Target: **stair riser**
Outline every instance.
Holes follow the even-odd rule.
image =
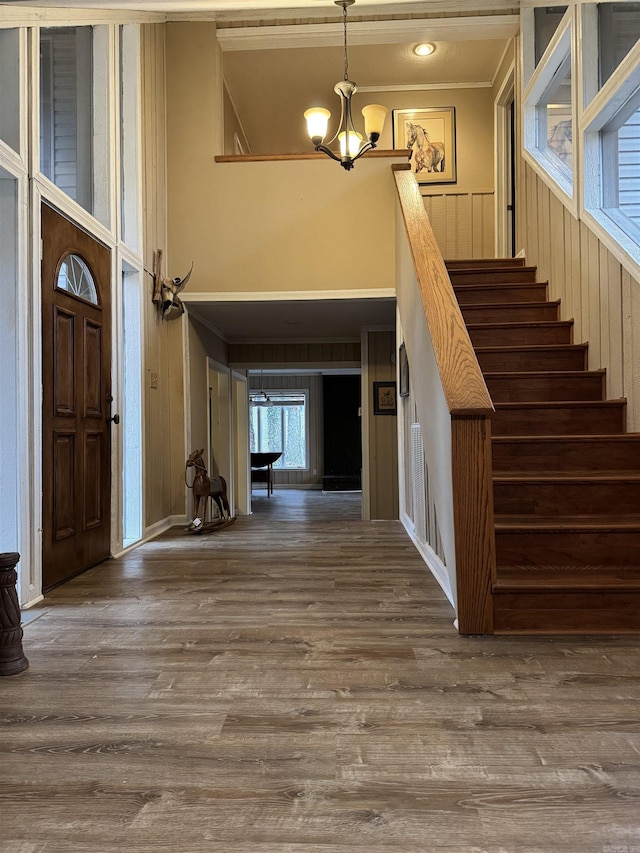
[[[454,288],[460,306],[479,304],[492,304],[540,302],[547,300],[547,286],[543,284],[534,285],[523,285],[519,287],[503,287],[491,285],[479,285],[467,288],[458,286]]]
[[[640,593],[601,591],[603,592],[538,592],[498,593],[494,595],[494,633],[513,634],[551,633],[564,634],[585,634],[638,633],[640,622]]]
[[[636,513],[640,507],[640,483],[615,483],[609,482],[587,483],[566,483],[494,483],[494,508],[496,514],[517,514],[556,517],[566,515],[615,515]]]
[[[472,271],[468,272],[459,270],[450,270],[449,275],[453,284],[473,284],[496,283],[535,283],[536,269],[526,268],[507,268],[500,270]]]
[[[540,325],[517,327],[510,328],[472,327],[468,329],[471,340],[474,346],[484,347],[493,346],[501,346],[571,344],[572,328],[571,324],[554,325]]]
[[[585,349],[579,349],[554,349],[547,351],[504,351],[478,352],[477,355],[480,366],[483,372],[490,372],[562,370],[585,370]]]
[[[523,303],[521,304],[510,304],[506,306],[463,306],[461,310],[466,323],[536,322],[553,321],[559,320],[557,303],[548,303],[544,305]]]
[[[575,409],[568,407],[533,409],[497,410],[492,419],[492,432],[493,436],[510,435],[597,435],[611,433],[618,434],[623,433],[625,428],[624,417],[625,405],[613,407],[599,407],[595,406],[587,409]]]
[[[500,565],[574,565],[579,562],[588,565],[599,564],[613,566],[633,565],[638,559],[638,544],[640,536],[639,531],[573,531],[569,530],[547,531],[527,531],[521,532],[496,530],[496,546],[498,573]]]
[[[537,443],[534,438],[529,442],[493,443],[493,466],[494,472],[502,470],[511,471],[579,471],[614,470],[629,471],[640,470],[640,442],[635,437],[620,441],[603,439],[591,442],[578,442],[560,439],[553,442]]]
[[[593,376],[555,377],[551,375],[542,377],[528,378],[517,374],[512,377],[486,378],[487,386],[494,403],[507,402],[527,402],[585,400],[595,401],[604,399],[603,394],[603,378],[600,374]]]

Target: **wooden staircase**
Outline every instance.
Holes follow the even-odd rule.
[[[492,584],[494,629],[496,633],[640,633],[640,434],[626,433],[626,401],[605,399],[605,370],[587,370],[588,344],[573,344],[573,321],[560,319],[560,302],[547,300],[547,283],[536,281],[536,270],[519,260],[448,261],[447,268],[496,411],[492,421],[492,450],[497,568]]]

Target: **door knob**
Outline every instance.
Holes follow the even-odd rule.
[[[107,417],[106,420],[107,423],[112,422],[117,425],[120,423],[120,417],[117,413],[111,417]]]

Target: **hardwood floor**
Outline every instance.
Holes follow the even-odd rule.
[[[9,853],[132,851],[136,853],[344,853],[361,850],[388,853],[630,853],[640,851],[640,643],[632,637],[569,638],[459,637],[452,626],[453,612],[398,522],[361,522],[359,495],[277,491],[270,499],[255,492],[255,515],[205,538],[176,529],[117,560],[100,565],[51,593],[25,629],[24,645],[31,669],[0,681],[0,852]]]

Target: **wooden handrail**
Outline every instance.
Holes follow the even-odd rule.
[[[443,258],[434,236],[415,177],[402,166],[398,169],[393,167],[400,204],[412,254],[422,301],[449,412],[453,415],[476,415],[493,413],[494,408],[453,289]]]
[[[450,417],[452,506],[455,544],[455,566],[459,632],[466,634],[493,633],[493,610],[492,587],[496,563],[492,473],[491,418],[494,408],[470,339],[441,253],[435,239],[418,185],[412,173],[394,165],[393,170],[426,324],[425,331],[430,337],[440,382]]]

